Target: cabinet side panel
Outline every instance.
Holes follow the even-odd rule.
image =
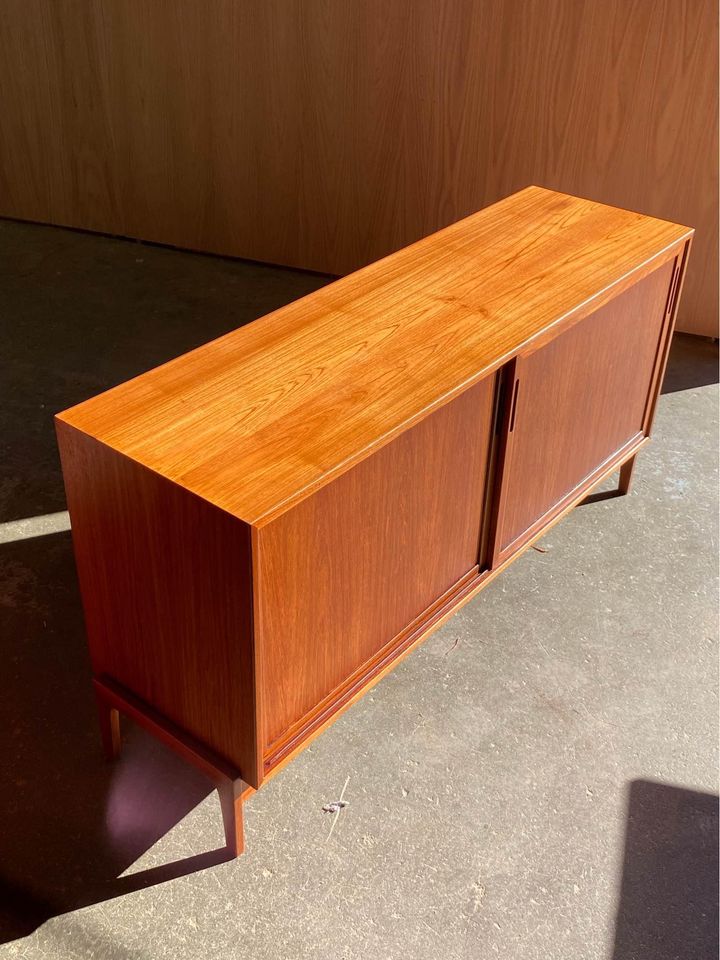
[[[669,321],[670,295],[676,261],[671,260],[564,333],[529,355],[520,357],[516,366],[516,404],[508,430],[507,463],[503,476],[499,545],[502,552],[519,545],[529,531],[588,476],[623,447],[644,435],[647,409],[664,332]]]
[[[495,377],[488,377],[259,531],[260,661],[262,665],[263,734],[266,756],[282,738],[312,722],[319,704],[340,696],[348,679],[367,668],[373,658],[477,567],[493,416]]]
[[[246,783],[258,785],[256,738],[250,531],[247,525],[58,420],[57,429],[90,650],[94,672],[117,681],[165,717],[237,767]]]

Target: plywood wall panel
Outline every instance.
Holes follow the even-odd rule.
[[[180,246],[344,274],[532,182],[697,227],[681,311],[680,328],[711,334],[717,333],[717,11],[713,0],[413,0],[217,0],[203,4],[190,0],[6,0],[0,7],[0,214],[112,232]]]

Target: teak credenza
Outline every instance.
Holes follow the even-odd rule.
[[[242,851],[242,801],[398,660],[473,595],[603,478],[620,469],[620,490],[628,491],[636,454],[647,441],[665,365],[692,235],[689,228],[532,186],[485,210],[198,349],[58,415],[57,428],[105,747],[111,757],[119,750],[119,712],[131,717],[203,769],[218,785],[229,849]]]

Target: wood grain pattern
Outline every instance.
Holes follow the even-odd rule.
[[[277,741],[293,727],[302,726],[325,699],[336,700],[341,687],[439,599],[478,566],[486,476],[493,422],[494,380],[492,376],[473,387],[262,530],[258,542],[260,614],[263,739],[266,756],[277,749]]]
[[[246,525],[63,423],[57,425],[77,565],[94,675],[114,680],[170,721],[234,766],[246,782],[257,786],[261,762],[256,750],[255,683],[253,652],[250,535]]]
[[[718,273],[717,5],[711,0],[428,0],[364,0],[215,0],[209,5],[190,0],[113,0],[4,0],[0,10],[0,210],[5,215],[100,230],[197,249],[345,274],[533,182],[697,227],[698,233],[679,328],[717,336]]]
[[[687,228],[537,188],[530,188],[270,315],[61,414],[59,418],[255,526],[267,522],[516,354],[568,327],[672,256],[693,232]]]
[[[638,452],[649,442],[648,438],[640,438],[628,449],[601,466],[570,494],[557,513],[546,519],[545,524],[534,531],[529,538],[490,569],[475,574],[465,580],[459,589],[431,610],[414,628],[404,643],[393,649],[387,657],[377,662],[347,690],[346,695],[334,702],[331,709],[318,713],[311,727],[299,736],[283,744],[280,750],[266,761],[265,782],[277,774],[341,715],[409,654],[498,576],[575,507],[585,499],[592,490],[629,462],[633,461]]]
[[[550,513],[583,479],[643,432],[645,412],[652,385],[654,367],[667,315],[669,296],[675,273],[675,261],[670,261],[541,349],[517,358],[515,373],[507,455],[509,460],[500,509],[498,544],[500,556]]]

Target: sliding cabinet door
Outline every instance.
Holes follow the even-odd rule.
[[[674,285],[677,263],[671,260],[589,316],[533,352],[518,358],[506,386],[509,398],[505,455],[494,546],[495,563],[504,559],[521,546],[589,483],[600,467],[639,443],[647,429],[649,401],[671,311],[670,287]]]
[[[493,432],[496,377],[492,376],[469,389],[259,531],[257,576],[259,643],[262,683],[262,726],[267,767],[272,765],[348,698],[366,678],[379,670],[477,576],[487,493],[486,482]]]

